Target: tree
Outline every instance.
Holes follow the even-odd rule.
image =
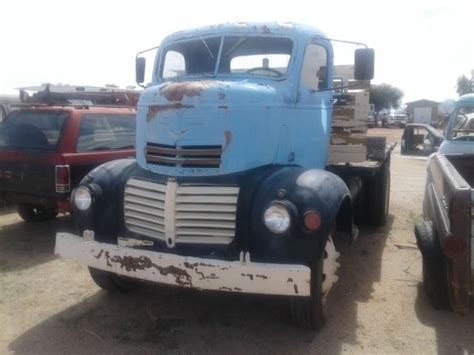
[[[402,90],[389,84],[383,83],[379,85],[371,85],[370,92],[370,103],[374,104],[374,108],[376,112],[378,112],[383,109],[395,108],[399,107],[404,94]]]
[[[459,95],[460,96],[474,92],[473,91],[473,86],[471,82],[465,75],[461,75],[457,80],[457,88],[456,90]]]

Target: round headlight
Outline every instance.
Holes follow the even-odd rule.
[[[284,205],[280,204],[273,204],[265,211],[264,216],[264,222],[267,228],[272,232],[276,234],[281,234],[285,232],[289,229],[291,223],[291,219],[290,214],[288,210]]]
[[[73,201],[76,208],[81,211],[85,211],[85,210],[89,209],[92,203],[92,197],[90,191],[87,187],[82,186],[76,189],[73,197]]]

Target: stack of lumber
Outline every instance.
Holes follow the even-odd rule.
[[[362,162],[374,156],[380,157],[381,153],[379,150],[382,142],[372,142],[371,138],[367,138],[367,122],[370,109],[369,98],[370,81],[356,81],[354,78],[354,65],[335,66],[334,81],[334,88],[341,88],[335,91],[334,96],[335,100],[333,112],[331,138],[328,161],[331,164],[358,162]],[[368,146],[374,147],[368,157]]]

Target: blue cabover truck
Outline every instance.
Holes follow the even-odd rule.
[[[343,161],[329,163],[331,138],[336,126],[342,135],[349,121],[333,122],[333,111],[349,99],[344,93],[348,83],[338,81],[334,73],[332,40],[316,29],[302,25],[269,23],[259,24],[236,23],[208,27],[175,33],[165,39],[157,51],[151,81],[140,96],[137,112],[136,158],[110,162],[90,171],[73,194],[74,218],[81,235],[59,233],[56,238],[56,254],[88,265],[93,281],[106,290],[121,290],[133,287],[137,280],[208,290],[289,296],[292,317],[298,324],[318,329],[324,324],[326,296],[337,279],[338,256],[332,239],[355,240],[358,234],[357,223],[365,222],[382,226],[388,211],[390,150],[383,147],[382,157],[355,162]],[[374,72],[374,51],[357,43],[352,69],[355,80],[370,81]],[[144,82],[145,59],[137,55],[136,70],[138,84]],[[345,150],[349,159],[360,145]]]

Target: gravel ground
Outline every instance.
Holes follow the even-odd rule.
[[[351,246],[340,246],[340,278],[330,295],[328,325],[318,334],[296,328],[290,324],[287,313],[287,301],[281,298],[201,292],[149,285],[128,294],[110,295],[97,288],[90,279],[86,267],[56,258],[53,253],[55,231],[71,231],[71,219],[66,215],[50,223],[28,225],[20,221],[16,214],[6,212],[0,218],[0,353],[34,354],[149,353],[325,353],[429,353],[452,354],[474,352],[474,316],[462,318],[451,313],[431,310],[421,288],[421,257],[416,247],[413,232],[414,222],[420,218],[425,176],[426,160],[402,157],[395,151],[392,160],[391,174],[392,182],[389,222],[385,228],[375,229],[362,228],[358,242]],[[391,141],[399,140],[401,129],[372,129],[371,134],[388,136]]]

